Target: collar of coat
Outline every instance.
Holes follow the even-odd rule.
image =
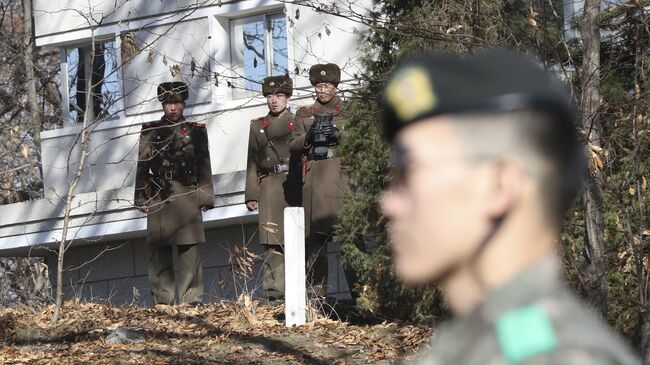
[[[316,99],[312,106],[311,111],[313,115],[333,113],[339,113],[341,108],[341,101],[338,95],[335,95],[329,102],[324,104]]]
[[[288,108],[284,108],[286,109],[278,115],[277,116],[273,116],[270,112],[266,116],[257,118],[258,119],[253,119],[253,121],[262,121],[261,129],[264,130],[269,127],[271,119],[280,119],[289,114],[291,114],[290,110]],[[287,127],[289,131],[293,131],[294,127],[293,120],[294,119],[290,118]]]

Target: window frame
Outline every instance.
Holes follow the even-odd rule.
[[[59,49],[60,61],[60,82],[59,89],[61,96],[61,116],[63,123],[62,128],[80,125],[71,115],[70,73],[70,65],[68,61],[68,56],[75,50],[90,47],[91,43],[108,43],[112,42],[115,53],[114,62],[114,68],[111,72],[117,83],[117,98],[113,101],[116,111],[112,114],[101,119],[103,121],[112,121],[123,117],[123,93],[121,75],[122,77],[122,61],[120,52],[121,44],[119,37],[114,34],[110,34],[96,38],[92,41],[87,40],[83,42],[69,44],[64,46]],[[89,67],[92,74],[92,61],[88,62],[90,58],[84,55],[83,59],[85,63],[85,67]],[[94,114],[91,122],[97,121],[96,117]],[[92,108],[92,102],[91,105],[87,105],[85,109]],[[107,80],[105,74],[102,80]],[[78,58],[83,58],[79,55]]]
[[[239,25],[261,20],[264,25],[264,45],[266,73],[266,77],[273,75],[273,66],[275,59],[275,55],[273,50],[274,44],[273,36],[269,21],[276,18],[280,18],[284,20],[287,25],[286,15],[282,9],[273,9],[273,10],[260,13],[250,14],[243,16],[229,19],[229,43],[231,75],[233,79],[240,77],[236,74],[235,69],[244,68],[235,61],[237,53],[235,35],[236,37],[235,27]],[[261,83],[260,90],[248,90],[233,83],[235,86],[230,93],[231,100],[235,101],[247,98],[261,98]],[[287,53],[287,70],[290,70],[291,58],[289,52],[289,31],[288,27],[285,31],[287,39],[286,41]]]

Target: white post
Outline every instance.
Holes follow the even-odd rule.
[[[306,322],[306,296],[305,241],[304,209],[300,207],[289,207],[284,209],[284,249],[285,271],[285,314],[286,326],[290,327],[294,325],[304,325]]]

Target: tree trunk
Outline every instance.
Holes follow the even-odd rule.
[[[40,137],[42,121],[40,109],[37,96],[36,85],[36,79],[34,69],[34,46],[32,10],[32,0],[23,0],[23,34],[24,56],[24,63],[27,85],[27,97],[29,106],[32,132],[35,147],[38,155],[40,155],[41,137]],[[33,173],[38,173],[37,178],[42,178],[42,169],[38,163],[38,170]]]
[[[608,282],[606,274],[603,215],[602,172],[593,170],[586,182],[584,194],[585,206],[585,253],[587,264],[584,274],[587,285],[587,301],[593,306],[606,318],[607,314],[607,300]],[[600,35],[598,22],[600,11],[600,0],[585,0],[584,7],[584,15],[581,27],[581,35],[584,48],[582,76],[582,85],[581,104],[582,114],[581,118],[582,126],[587,134],[587,143],[592,146],[601,147],[601,133],[602,129],[599,112],[600,100]]]
[[[69,185],[66,197],[66,201],[64,211],[64,218],[61,238],[59,244],[57,262],[57,284],[55,294],[55,306],[51,321],[52,324],[56,324],[60,316],[63,302],[63,276],[65,251],[70,243],[66,242],[69,228],[72,203],[77,186],[83,173],[85,161],[87,155],[89,139],[88,138],[90,132],[88,128],[89,120],[88,106],[83,118],[80,140],[81,146],[80,156],[75,176]],[[91,93],[85,93],[85,106],[91,105]],[[91,40],[91,55],[95,54],[94,39],[94,34]],[[91,90],[92,86],[90,77],[88,77],[85,90]]]

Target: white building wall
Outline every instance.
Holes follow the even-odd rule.
[[[90,147],[78,193],[116,189],[132,189],[140,124],[161,118],[160,105],[156,98],[156,87],[160,82],[175,80],[189,82],[191,90],[185,114],[208,124],[213,175],[245,170],[249,120],[267,113],[263,98],[259,96],[237,99],[223,76],[232,76],[231,21],[241,17],[264,13],[287,13],[289,68],[296,89],[293,106],[311,102],[311,86],[308,80],[308,67],[317,62],[334,62],[341,66],[344,79],[351,79],[358,71],[359,48],[357,35],[361,25],[342,18],[315,12],[311,9],[269,0],[224,1],[221,7],[210,1],[179,2],[123,1],[117,11],[112,11],[113,1],[92,1],[91,10],[86,0],[64,1],[35,0],[36,42],[43,47],[77,47],[87,43],[90,36],[103,39],[114,37],[120,44],[120,34],[133,33],[143,51],[130,57],[123,50],[118,58],[129,57],[129,61],[119,68],[123,109],[113,118],[91,126]],[[42,132],[43,165],[46,197],[64,196],[79,159],[79,125],[67,124],[63,129]],[[91,13],[97,17],[104,16],[102,23],[91,29],[78,13]],[[181,72],[172,77],[170,66],[179,64]],[[215,73],[221,75],[219,85],[214,80]],[[196,66],[193,73],[191,65],[193,58]],[[300,14],[296,19],[296,9]]]
[[[76,190],[68,239],[75,239],[66,252],[65,290],[68,296],[124,303],[150,304],[146,273],[148,247],[144,241],[146,217],[131,206],[139,133],[142,123],[159,119],[162,113],[155,97],[156,87],[162,81],[184,81],[190,83],[191,91],[185,114],[193,120],[207,123],[217,208],[204,213],[207,243],[202,246],[208,300],[220,297],[233,297],[236,293],[233,278],[228,268],[226,251],[246,238],[255,252],[260,250],[255,233],[257,215],[247,211],[242,203],[250,119],[267,114],[264,98],[260,94],[238,99],[225,80],[233,76],[231,23],[238,18],[260,14],[287,14],[288,69],[296,88],[291,104],[292,108],[311,102],[312,91],[308,79],[308,69],[313,63],[332,62],[342,67],[343,80],[350,81],[358,71],[359,49],[357,35],[360,24],[274,0],[213,1],[209,0],[175,1],[118,0],[118,8],[113,10],[114,0],[34,0],[37,46],[66,49],[88,46],[91,39],[104,41],[114,39],[119,50],[125,33],[134,35],[143,49],[125,64],[123,58],[131,56],[120,51],[117,55],[120,89],[119,111],[113,118],[89,124],[90,142],[82,178]],[[55,260],[51,250],[61,238],[65,195],[79,161],[80,125],[68,120],[63,128],[42,132],[42,156],[46,199],[0,206],[0,256],[46,256],[52,268]],[[335,245],[329,245],[330,264],[329,292],[346,297],[348,289]],[[248,290],[258,290],[262,285],[258,266]],[[66,82],[68,64],[62,64],[62,81]],[[172,75],[169,67],[178,63],[181,72]],[[354,85],[353,81],[340,84],[342,91]],[[140,292],[140,300],[133,299],[134,287]],[[213,77],[216,72],[221,76],[218,86]],[[84,14],[102,22],[88,21]],[[146,49],[149,44],[153,45],[151,55]],[[192,72],[192,58],[198,67]],[[371,0],[360,0],[358,6]],[[172,32],[165,32],[173,23]]]

